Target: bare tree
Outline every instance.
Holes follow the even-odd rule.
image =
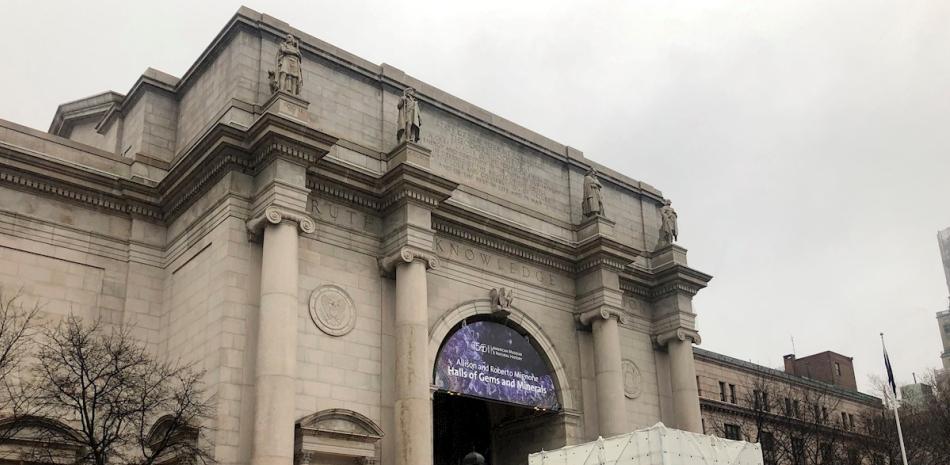
[[[99,322],[86,325],[71,315],[58,324],[44,331],[44,336],[38,343],[37,362],[33,370],[35,401],[43,415],[76,425],[77,435],[49,437],[47,442],[79,451],[79,462],[94,465],[151,465],[176,460],[207,462],[209,458],[199,439],[202,426],[210,415],[211,407],[201,383],[203,373],[190,366],[158,361],[152,358],[143,345],[135,340],[127,329],[105,330]],[[36,452],[41,454],[53,448],[45,447]]]
[[[856,457],[848,457],[848,452],[857,449],[852,444],[858,436],[844,430],[844,426],[837,420],[841,401],[833,392],[831,387],[817,383],[804,387],[761,373],[753,376],[749,385],[741,387],[734,408],[725,407],[729,412],[714,421],[712,427],[718,436],[726,437],[738,435],[742,439],[761,444],[766,464],[807,465],[847,464]]]
[[[933,372],[924,377],[924,382],[935,388],[933,398],[924,398],[914,402],[903,402],[899,408],[900,419],[908,462],[917,465],[945,465],[950,462],[950,420],[950,379],[940,377]],[[894,415],[891,409],[877,412],[868,412],[866,421],[867,433],[870,439],[862,445],[868,456],[877,457],[879,463],[901,464],[899,439]],[[878,392],[892,398],[893,396],[888,385],[880,378],[872,377],[871,381]]]
[[[15,417],[27,415],[30,407],[28,390],[24,389],[24,380],[21,372],[35,329],[35,325],[40,309],[38,305],[24,306],[20,292],[9,294],[0,287],[0,417]],[[0,440],[14,433],[12,428],[1,428]]]

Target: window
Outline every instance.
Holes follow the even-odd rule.
[[[792,459],[794,465],[804,465],[805,461],[805,450],[804,443],[803,439],[797,437],[793,437],[791,441],[792,449]]]
[[[950,324],[944,324],[943,327],[945,333],[950,334]]]
[[[844,412],[840,412],[841,418],[841,423],[843,428],[847,430],[848,428],[849,430],[848,419],[848,414]]]
[[[848,416],[850,429],[854,431],[855,427],[854,415],[849,413]]]
[[[766,465],[774,465],[777,463],[776,458],[774,438],[772,432],[762,432],[759,438],[759,442],[762,448],[764,463]]]
[[[763,411],[768,412],[770,409],[768,402],[768,392],[762,391],[756,389],[753,390],[754,400],[754,409]]]
[[[828,412],[826,407],[822,406],[821,409],[821,419],[827,421],[828,419]]]
[[[726,383],[722,381],[719,382],[720,394],[720,399],[723,403],[724,402],[726,401]]]
[[[801,418],[800,403],[798,400],[794,400],[792,404],[793,406],[793,413],[796,418]]]
[[[737,402],[736,397],[736,386],[733,384],[729,384],[730,396],[730,402],[734,404],[738,403]]]
[[[834,362],[834,367],[836,376],[841,376],[841,368],[839,363],[838,362]]]
[[[853,448],[849,448],[847,452],[847,465],[861,465],[860,455],[857,450]]]
[[[696,380],[697,394],[699,397],[702,397],[702,392],[700,384],[700,380],[699,376],[696,376]]]
[[[792,412],[792,408],[791,399],[787,397],[784,398],[785,411],[785,415],[787,416],[791,416],[793,411]]]
[[[724,424],[725,436],[727,439],[736,440],[741,440],[741,436],[740,427],[734,424]]]
[[[823,465],[829,465],[834,463],[834,452],[831,444],[823,443],[819,445],[820,463]]]

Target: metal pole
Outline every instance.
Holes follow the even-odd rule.
[[[908,465],[902,431],[899,418],[897,393],[895,386],[893,393],[894,393],[893,404],[892,402],[893,407],[899,440],[903,465]],[[882,348],[886,355],[886,347],[884,343],[884,337],[883,333],[880,333],[882,344]],[[892,377],[892,373],[888,375]]]
[[[903,464],[904,465],[908,465],[902,432],[899,416],[898,409],[898,403],[896,397],[895,398],[893,404],[897,429]]]

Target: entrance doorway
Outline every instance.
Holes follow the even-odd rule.
[[[474,450],[485,457],[487,465],[518,465],[527,464],[528,454],[539,451],[543,448],[550,450],[564,445],[563,430],[557,427],[560,417],[557,413],[441,392],[435,392],[433,400],[433,415],[434,465],[461,465],[463,457]]]

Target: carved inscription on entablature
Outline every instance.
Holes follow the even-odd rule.
[[[466,264],[492,273],[512,278],[522,282],[543,287],[548,289],[565,292],[572,292],[573,281],[567,277],[544,268],[530,265],[518,260],[514,260],[507,257],[462,243],[442,238],[435,238],[434,242],[437,255],[445,259]]]
[[[311,213],[317,220],[333,224],[344,228],[358,230],[369,234],[378,235],[381,227],[379,218],[361,211],[333,202],[318,198],[313,198],[311,204]]]
[[[565,204],[567,183],[564,173],[556,162],[513,143],[505,143],[503,139],[473,125],[449,120],[443,117],[429,118],[427,130],[423,131],[422,144],[432,149],[432,164],[434,168],[464,183],[507,200],[513,201],[557,217],[563,216],[563,212],[568,211]],[[558,192],[562,186],[566,192]]]

